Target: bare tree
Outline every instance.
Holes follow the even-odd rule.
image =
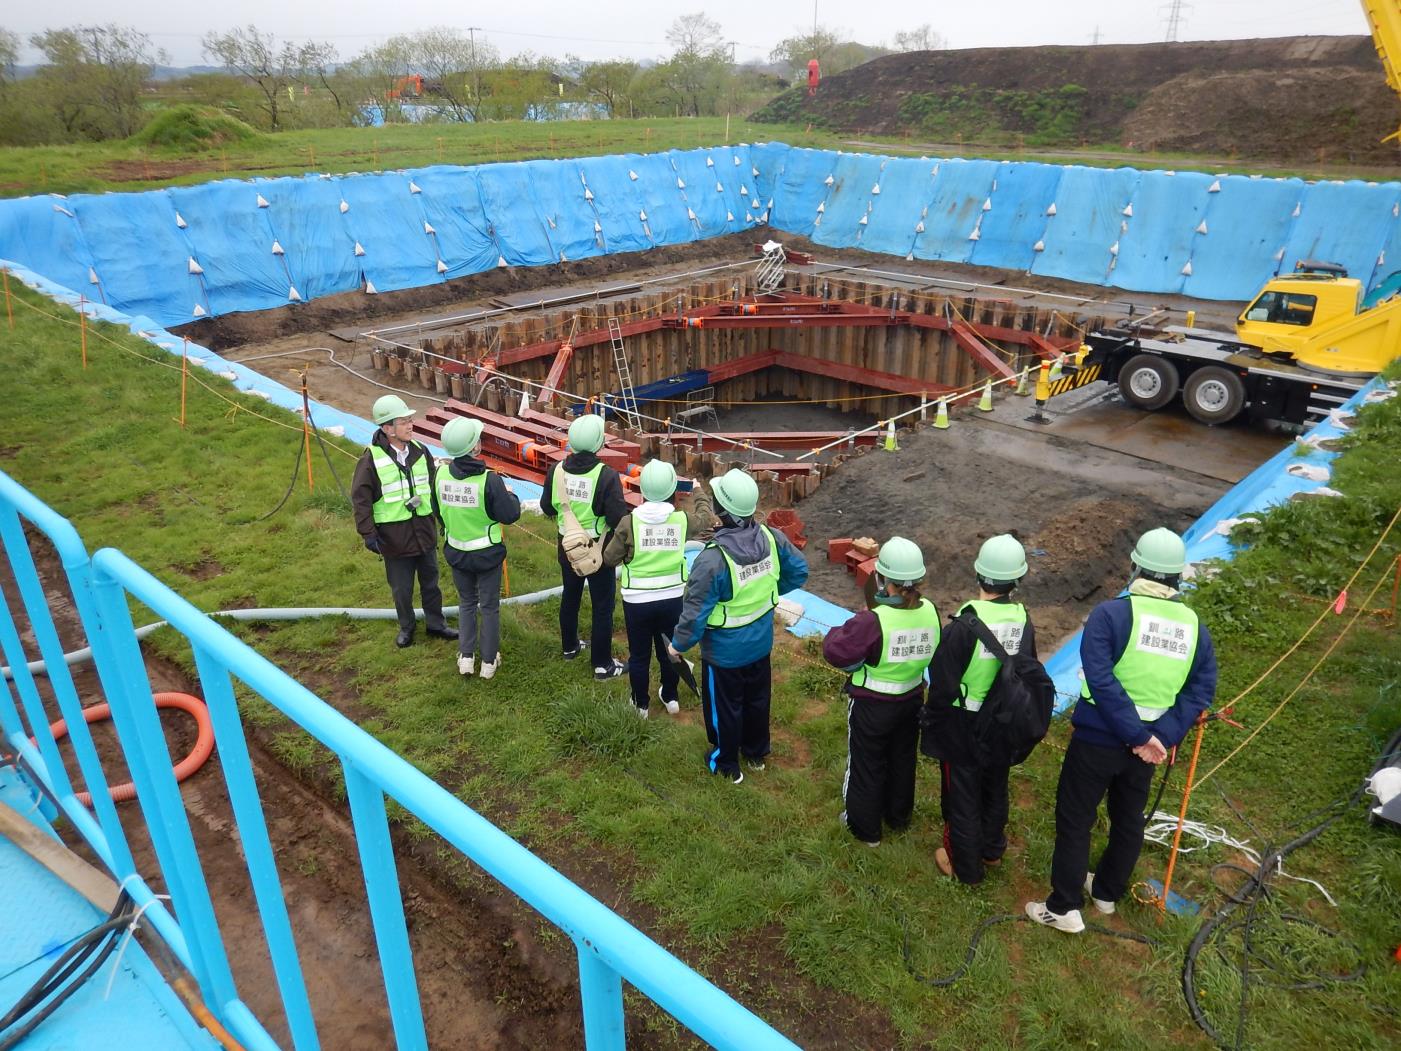
[[[0,28],[0,85],[13,80],[19,55],[20,37],[16,34],[6,29]]]
[[[144,121],[140,93],[156,62],[165,56],[152,46],[148,36],[128,27],[109,24],[48,31],[30,37],[30,43],[44,54],[48,65],[40,72],[46,81],[46,102],[55,109],[66,131],[94,138],[127,137],[136,132]]]
[[[243,76],[255,84],[263,97],[261,107],[267,114],[271,130],[278,130],[281,122],[282,97],[294,82],[304,82],[318,69],[323,69],[334,61],[335,49],[327,42],[310,42],[299,45],[289,41],[278,42],[272,34],[262,34],[253,24],[224,33],[209,33],[201,40],[205,55],[217,61],[231,72]]]
[[[926,23],[911,29],[895,33],[892,39],[891,50],[897,52],[906,52],[947,49],[948,40],[941,34],[934,30],[930,24]]]
[[[721,26],[701,11],[680,16],[674,20],[666,33],[666,41],[674,47],[677,56],[712,57],[723,56],[728,49]]]

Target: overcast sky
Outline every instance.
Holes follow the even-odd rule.
[[[144,30],[176,66],[202,63],[200,36],[248,22],[281,38],[331,40],[345,59],[392,34],[439,25],[478,26],[506,57],[524,51],[558,55],[572,53],[588,59],[660,57],[666,53],[665,31],[676,15],[702,9],[721,24],[740,61],[765,57],[779,39],[811,30],[813,4],[724,0],[641,3],[637,0],[528,0],[472,5],[431,0],[387,4],[380,0],[244,0],[226,5],[170,0],[130,0],[119,6],[104,0],[56,0],[54,4],[14,5],[0,17],[0,25],[25,37],[47,28],[115,21]],[[1137,43],[1163,40],[1170,0],[993,0],[981,3],[923,4],[902,0],[817,1],[817,21],[863,43],[883,43],[898,31],[928,21],[954,48],[1090,43],[1097,30],[1102,43]],[[1264,36],[1365,34],[1369,31],[1358,0],[1200,0],[1184,6],[1182,39],[1216,39]],[[38,57],[26,48],[25,62]]]

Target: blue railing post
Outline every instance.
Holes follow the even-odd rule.
[[[579,974],[585,1042],[588,1051],[623,1051],[625,1046],[624,1011],[621,980],[617,972],[601,959],[593,948],[584,939],[576,939],[576,946],[579,963]]]
[[[218,755],[267,943],[294,1047],[299,1051],[319,1051],[319,1040],[299,959],[243,729],[228,670],[202,646],[192,646],[205,703],[213,726]]]
[[[91,636],[96,662],[147,827],[190,954],[191,967],[207,1004],[218,1013],[224,1004],[238,998],[206,882],[173,769],[123,588],[117,581],[95,569],[93,576],[93,593],[102,628]]]
[[[403,907],[401,891],[382,791],[357,769],[349,757],[340,755],[346,787],[385,984],[387,999],[399,1051],[427,1051],[427,1041]]]

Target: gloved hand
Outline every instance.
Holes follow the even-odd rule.
[[[381,545],[378,536],[365,537],[363,541],[366,549],[376,554],[381,554]]]

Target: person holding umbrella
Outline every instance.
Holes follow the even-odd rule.
[[[669,658],[665,647],[680,617],[686,577],[685,542],[714,528],[711,498],[700,487],[694,491],[690,510],[678,510],[673,503],[678,485],[675,469],[667,462],[654,458],[641,469],[639,481],[644,503],[623,517],[603,550],[604,566],[618,567],[629,648],[628,670],[633,704],[641,719],[649,716],[651,654],[655,652],[660,668],[659,698],[668,714],[678,714],[680,665]]]

